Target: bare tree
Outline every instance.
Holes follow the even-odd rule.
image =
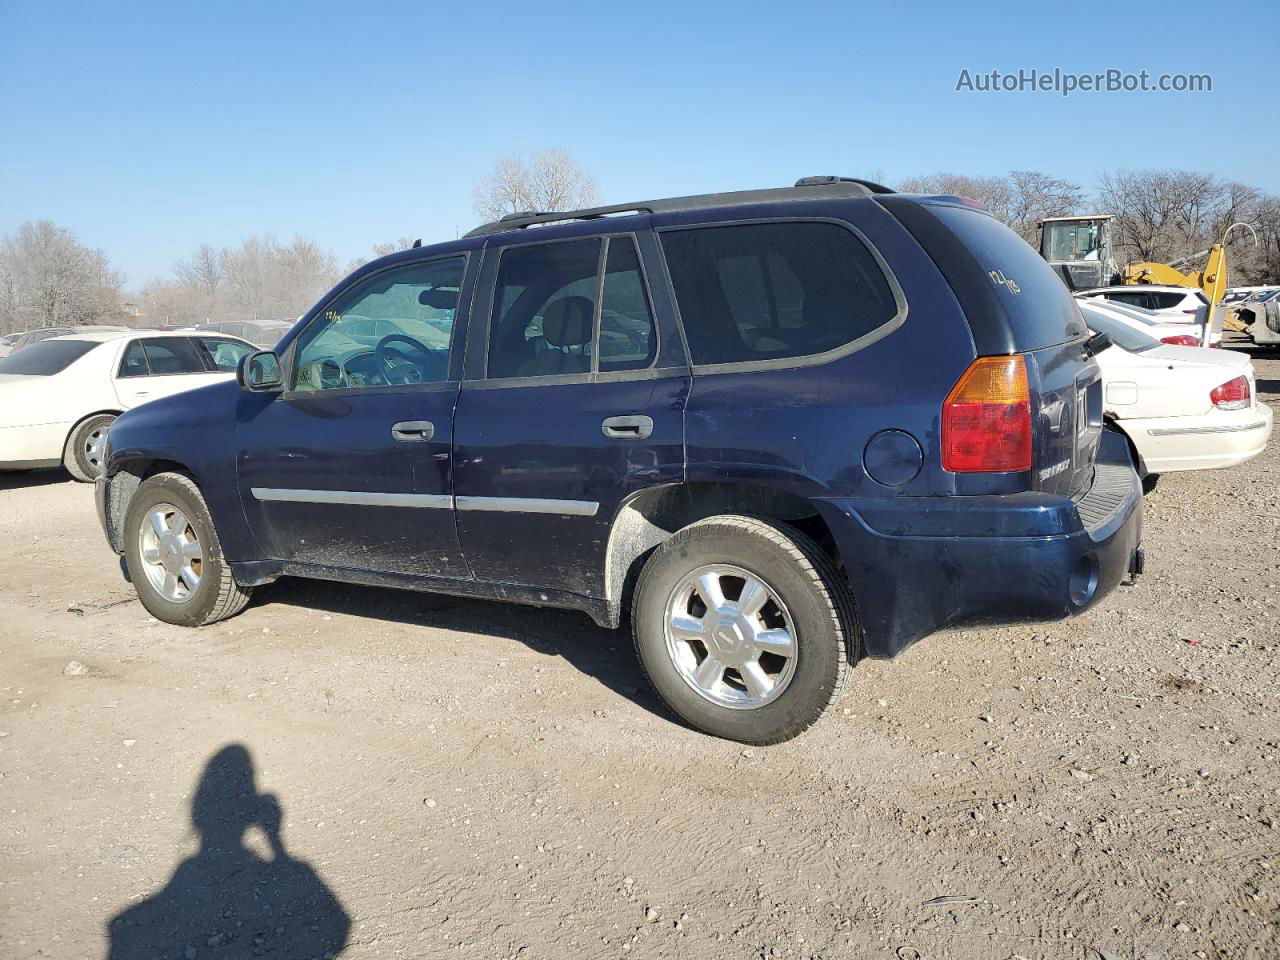
[[[122,279],[110,266],[104,252],[82,246],[71,232],[46,220],[24,223],[15,235],[0,242],[0,331],[69,324],[73,325],[117,320],[124,314],[120,290]]]
[[[417,238],[405,237],[403,236],[394,241],[375,244],[372,248],[373,258],[379,258],[397,252],[410,249],[417,240]]]
[[[335,258],[312,241],[296,238],[285,245],[272,236],[248,237],[238,248],[217,250],[204,244],[190,258],[175,264],[173,281],[155,280],[145,286],[139,296],[144,316],[161,325],[187,325],[226,320],[286,319],[295,317],[311,306],[340,276]]]
[[[989,209],[994,215],[1034,246],[1038,243],[1037,224],[1043,217],[1066,215],[1077,212],[1083,203],[1083,189],[1070,181],[1035,171],[1013,171],[1005,176],[972,176],[944,173],[909,178],[900,185],[901,191],[910,192],[959,195],[977,200]]]
[[[528,160],[513,154],[498,160],[492,171],[477,182],[473,190],[473,207],[483,220],[495,220],[512,213],[527,211],[565,211],[588,207],[596,203],[596,185],[591,176],[564,150],[552,148],[533,153]]]
[[[1226,237],[1232,282],[1268,274],[1265,239],[1276,200],[1242,183],[1220,180],[1209,174],[1176,170],[1108,171],[1102,177],[1099,194],[1102,208],[1115,214],[1117,259],[1130,262],[1172,262],[1184,269],[1198,269],[1197,256],[1218,241],[1235,221],[1262,227],[1259,238],[1261,249],[1255,249],[1251,235],[1237,230]]]
[[[1070,181],[1039,172],[1014,170],[1010,174],[1010,202],[1005,214],[1005,222],[1033,246],[1038,246],[1038,223],[1046,217],[1067,216],[1081,212],[1085,192],[1080,186]]]

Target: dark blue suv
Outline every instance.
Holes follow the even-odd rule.
[[[1069,292],[1033,249],[969,200],[896,194],[869,182],[822,176],[789,188],[671,199],[573,212],[514,214],[453,242],[401,251],[360,268],[305,315],[274,351],[247,356],[233,382],[142,405],[116,420],[97,500],[105,530],[148,611],[164,621],[198,627],[239,612],[254,587],[288,575],[576,608],[611,628],[630,618],[640,661],[660,696],[693,726],[752,744],[785,740],[809,726],[835,699],[859,656],[892,657],[939,628],[1063,618],[1083,611],[1140,568],[1140,486],[1124,439],[1103,428],[1100,376],[1087,330]]]

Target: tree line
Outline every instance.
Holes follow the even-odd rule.
[[[341,265],[333,253],[302,237],[283,242],[273,236],[251,236],[236,247],[218,248],[205,244],[174,264],[172,273],[126,293],[124,278],[110,266],[106,253],[80,244],[71,232],[46,220],[24,224],[0,242],[0,333],[43,326],[132,322],[147,326],[184,326],[220,320],[294,319],[364,259]],[[1107,171],[1093,193],[1077,183],[1041,172],[1016,170],[1003,175],[975,176],[943,172],[901,179],[890,184],[900,191],[968,196],[978,201],[1032,245],[1038,245],[1037,222],[1044,217],[1091,213],[1113,213],[1115,253],[1119,262],[1169,262],[1205,251],[1236,222],[1249,223],[1257,237],[1237,228],[1228,237],[1230,280],[1234,285],[1280,283],[1280,198],[1244,184],[1207,174],[1173,170]],[[503,157],[473,188],[473,207],[485,221],[525,210],[569,210],[599,203],[595,180],[562,150],[545,150],[526,157]],[[374,257],[410,246],[408,237],[371,248]],[[1180,268],[1193,271],[1202,264],[1194,259]]]

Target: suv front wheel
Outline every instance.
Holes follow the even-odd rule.
[[[660,545],[646,562],[634,595],[632,618],[636,651],[652,684],[669,707],[692,726],[714,735],[751,744],[770,744],[792,739],[816,721],[838,697],[856,652],[857,625],[850,590],[828,556],[815,543],[795,529],[745,516],[717,516],[691,524]]]
[[[204,626],[235,615],[247,604],[252,589],[237,585],[225,560],[207,505],[197,485],[182,473],[160,473],[142,482],[131,500],[125,517],[124,534],[125,558],[129,576],[145,609],[160,621],[185,626]]]

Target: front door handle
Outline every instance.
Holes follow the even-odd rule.
[[[642,415],[632,416],[615,416],[607,418],[602,422],[602,431],[605,437],[623,439],[641,439],[648,438],[653,432],[653,422],[650,417]]]
[[[431,440],[434,435],[434,425],[429,421],[403,421],[393,424],[391,431],[392,435],[395,440],[403,442],[423,442]]]

